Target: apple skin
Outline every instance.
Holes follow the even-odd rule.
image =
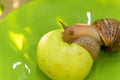
[[[90,71],[93,64],[93,60],[91,56],[88,52],[87,50],[80,46],[74,43],[69,44],[63,41],[62,36],[62,34],[63,30],[61,29],[57,29],[59,30],[56,30],[49,32],[42,37],[39,42],[37,50],[37,58],[38,64],[42,71],[52,79],[55,80],[84,80],[86,76],[87,76]]]

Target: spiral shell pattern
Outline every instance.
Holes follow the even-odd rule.
[[[112,51],[116,51],[120,50],[120,22],[116,21],[118,20],[112,19],[101,19],[96,21],[92,24],[94,27],[95,27],[99,34],[99,35],[101,38],[104,44],[103,46],[108,50]]]

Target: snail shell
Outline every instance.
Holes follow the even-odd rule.
[[[118,20],[112,19],[102,19],[95,21],[92,25],[95,27],[99,34],[104,44],[103,47],[106,49],[104,50],[111,51],[116,51],[120,50],[120,22],[116,21]]]

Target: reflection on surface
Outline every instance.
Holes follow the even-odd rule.
[[[22,62],[15,62],[12,66],[13,70],[14,70],[19,66],[21,65],[22,67],[22,63],[23,65],[23,66],[27,71],[30,75],[31,71],[27,64],[24,64]]]
[[[14,70],[17,66],[18,66],[22,64],[22,62],[17,62],[15,63],[14,63],[12,67],[13,67]]]
[[[32,31],[30,27],[25,27],[25,31],[30,34],[32,33]]]
[[[25,64],[25,68],[27,69],[28,73],[32,73],[31,72],[27,64]]]
[[[30,59],[30,57],[28,53],[24,53],[24,55],[25,59],[29,61]]]
[[[91,22],[91,14],[88,10],[87,15],[88,20],[87,24],[89,24],[90,26]]]
[[[23,46],[23,41],[24,43],[25,38],[23,34],[16,33],[11,31],[9,31],[9,36],[10,38],[19,50],[22,50]]]

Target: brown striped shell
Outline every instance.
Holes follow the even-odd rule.
[[[95,21],[92,25],[95,27],[99,34],[104,43],[104,45],[103,45],[106,50],[111,51],[116,51],[120,50],[120,22],[116,21],[118,20],[112,19],[102,19]]]

